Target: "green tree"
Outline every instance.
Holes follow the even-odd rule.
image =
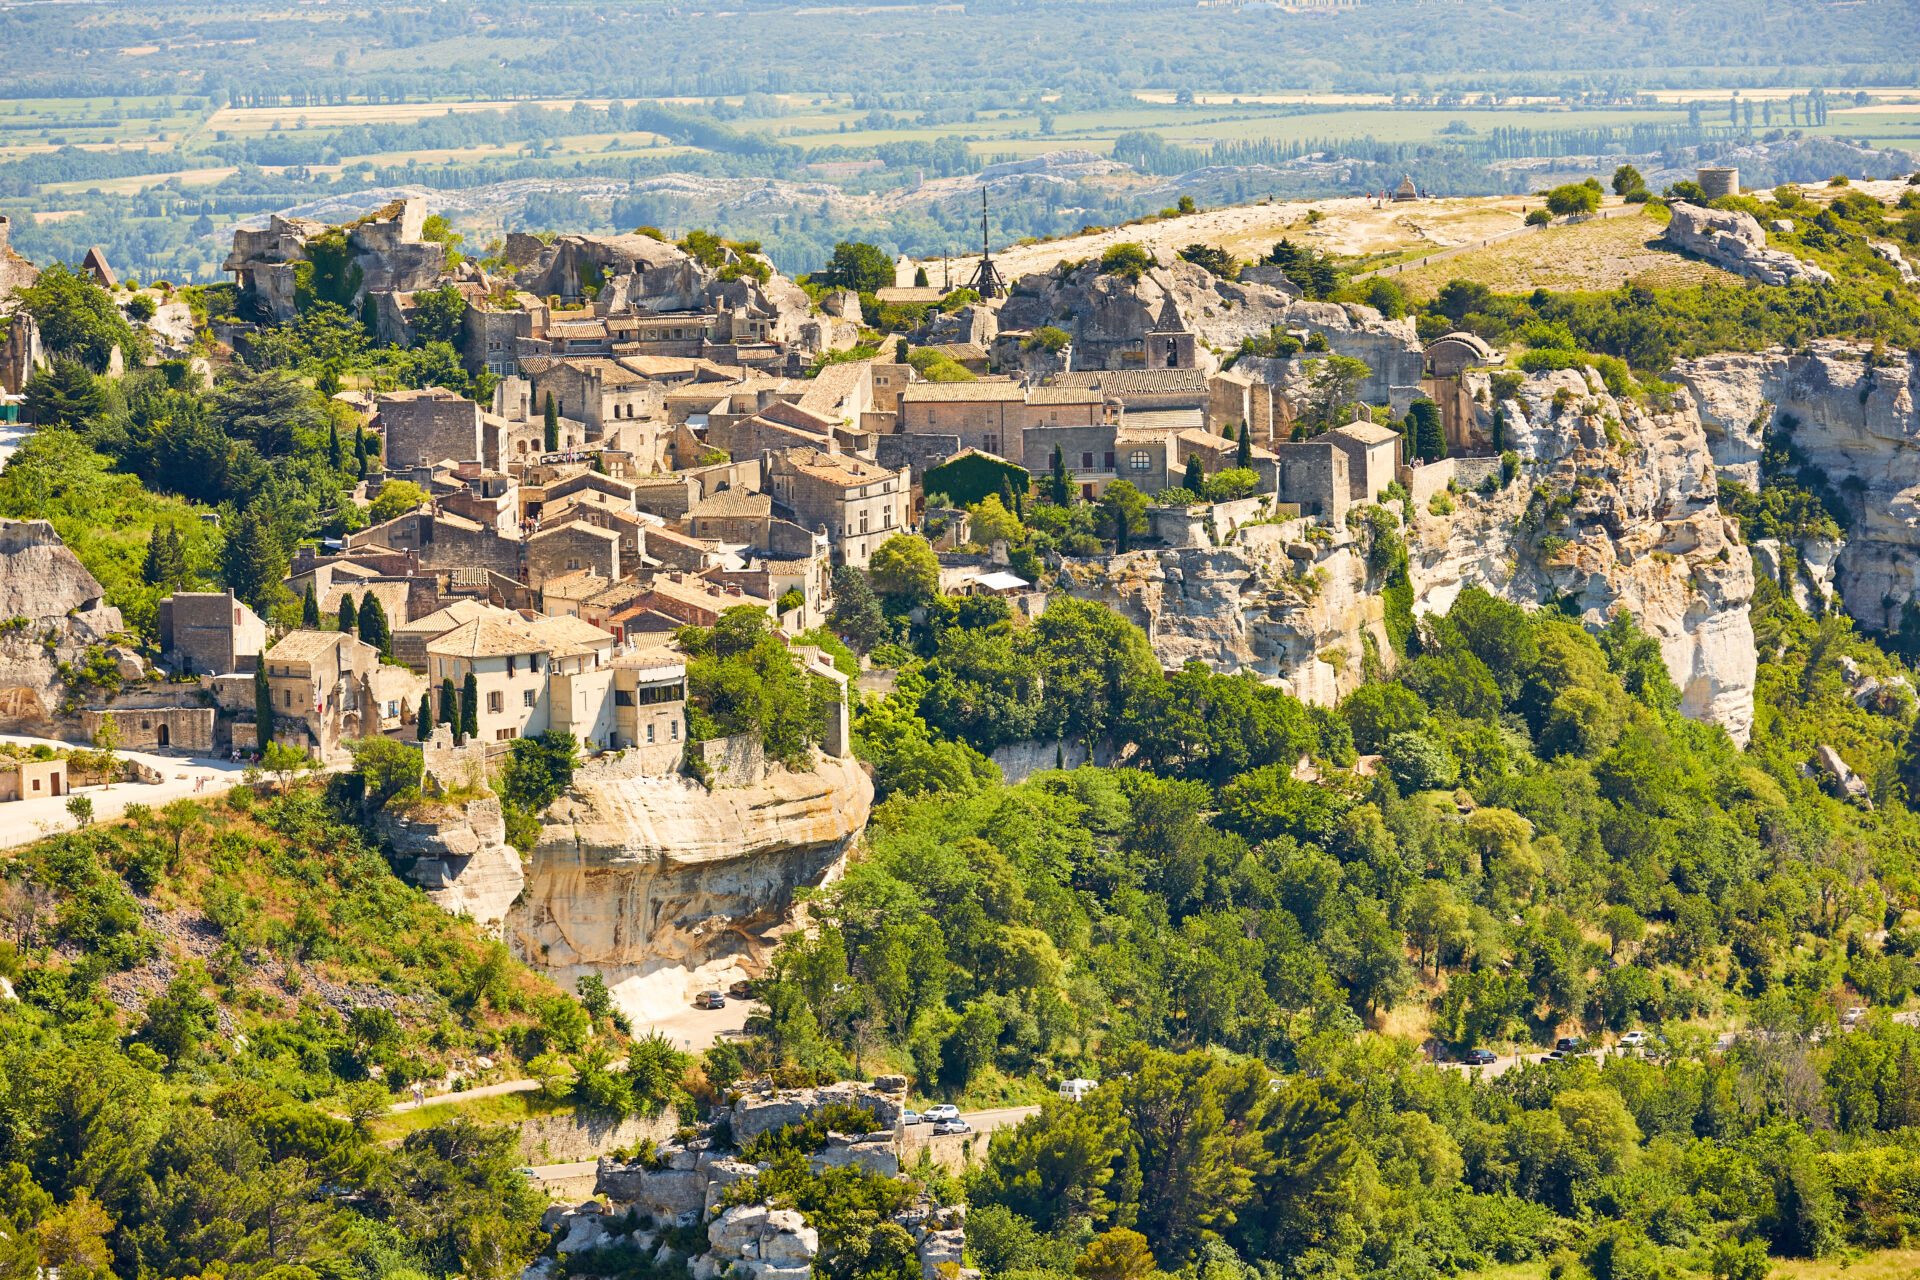
[[[893,633],[866,573],[856,567],[843,565],[833,570],[832,585],[834,602],[829,621],[835,633],[861,652],[867,652]]]
[[[359,639],[375,648],[384,656],[391,656],[391,630],[383,607],[378,599],[371,591],[364,596],[355,621]]]
[[[1590,214],[1600,207],[1602,192],[1596,180],[1589,179],[1583,183],[1565,184],[1551,189],[1546,196],[1547,208],[1556,216],[1566,216]]]
[[[1196,242],[1180,249],[1177,255],[1182,259],[1201,267],[1214,276],[1229,280],[1236,279],[1239,273],[1239,263],[1225,249]]]
[[[1616,195],[1623,196],[1635,191],[1644,190],[1646,185],[1644,178],[1638,169],[1630,164],[1621,164],[1614,171],[1611,181],[1612,189]]]
[[[271,691],[267,675],[267,665],[264,659],[256,666],[254,676],[254,690],[257,742],[262,747],[274,737],[274,713]]]
[[[1189,455],[1186,463],[1183,487],[1190,492],[1198,496],[1204,493],[1206,481],[1204,467],[1200,456],[1197,452]]]
[[[239,513],[227,538],[222,553],[222,571],[225,584],[241,600],[263,616],[283,591],[281,582],[285,572],[286,556],[265,516],[258,508],[250,507]]]
[[[859,293],[868,294],[891,285],[894,277],[893,260],[884,250],[865,242],[840,241],[835,245],[827,266],[812,277],[813,282],[831,287],[849,289]]]
[[[466,740],[471,740],[477,737],[479,731],[478,722],[478,688],[475,674],[470,668],[465,676],[461,690],[459,735]]]
[[[1359,386],[1373,373],[1369,365],[1355,358],[1334,354],[1307,361],[1302,366],[1306,387],[1301,423],[1311,433],[1342,425],[1351,419]]]
[[[368,509],[368,521],[373,524],[382,524],[426,504],[429,499],[427,492],[419,485],[410,481],[398,480],[388,480],[383,484]]]
[[[1157,265],[1155,257],[1139,244],[1128,242],[1113,245],[1104,252],[1099,263],[1100,274],[1114,275],[1133,283],[1138,283],[1148,271]]]
[[[1056,444],[1053,450],[1050,469],[1048,497],[1053,504],[1063,508],[1071,505],[1073,498],[1073,477],[1067,467],[1061,446]]]
[[[105,413],[109,401],[103,383],[78,358],[61,356],[53,359],[49,368],[36,373],[26,382],[23,411],[26,420],[42,427],[82,428]]]
[[[147,553],[142,567],[142,578],[149,585],[168,592],[180,589],[189,581],[190,576],[180,535],[176,527],[170,524],[156,525],[149,537]]]
[[[358,615],[351,592],[343,592],[338,608],[337,617],[337,629],[342,635],[358,635]]]
[[[1081,1280],[1146,1280],[1157,1273],[1158,1265],[1145,1235],[1127,1228],[1116,1227],[1091,1240],[1074,1261],[1073,1272]]]
[[[452,282],[435,289],[416,291],[413,295],[413,309],[410,321],[417,347],[439,342],[457,346],[462,340],[467,306],[465,297]]]
[[[416,716],[416,737],[418,741],[425,742],[430,738],[435,721],[433,714],[432,699],[430,693],[422,692]]]
[[[1440,405],[1428,398],[1419,396],[1409,404],[1407,439],[1414,455],[1423,461],[1435,461],[1445,457],[1447,449]]]
[[[1113,540],[1116,553],[1126,553],[1134,534],[1145,531],[1146,499],[1130,481],[1116,479],[1102,490],[1099,501],[1100,520],[1104,534]]]
[[[56,262],[42,270],[33,284],[16,289],[14,296],[20,310],[34,317],[44,348],[53,358],[70,357],[96,373],[107,371],[114,349],[120,350],[129,369],[136,364],[141,354],[140,341],[112,298],[87,275]]]
[[[438,723],[446,724],[457,736],[460,723],[455,688],[450,677],[443,677],[440,690]]]
[[[311,579],[303,590],[301,627],[311,631],[319,629],[320,618],[317,597]]]
[[[544,448],[547,453],[557,452],[560,446],[559,425],[559,415],[553,394],[550,390],[544,397],[543,415],[544,431],[543,438]]]
[[[890,609],[901,612],[916,606],[930,604],[939,594],[939,563],[929,543],[917,535],[902,533],[891,537],[873,552],[869,565],[869,573],[873,587],[889,604]]]

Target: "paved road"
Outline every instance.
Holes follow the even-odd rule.
[[[140,803],[155,807],[183,797],[213,798],[238,781],[246,766],[225,760],[197,759],[122,750],[118,754],[151,767],[162,774],[161,783],[116,782],[109,788],[94,786],[76,788],[74,793],[93,800],[95,822],[120,817],[128,804]],[[0,848],[25,844],[77,826],[66,810],[66,797],[48,797],[6,803],[0,810]],[[69,749],[85,748],[86,744],[15,734],[0,734],[0,741],[28,746],[39,745]]]

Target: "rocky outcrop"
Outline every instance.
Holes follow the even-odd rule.
[[[906,1084],[905,1077],[881,1077],[870,1086],[858,1083],[842,1083],[814,1088],[742,1092],[729,1114],[732,1138],[742,1144],[771,1130],[803,1123],[822,1107],[852,1107],[872,1111],[880,1129],[891,1132],[898,1128],[904,1111]]]
[[[1820,340],[1801,350],[1717,355],[1677,362],[1671,375],[1687,388],[1698,411],[1716,467],[1752,489],[1760,486],[1760,459],[1769,436],[1778,434],[1804,461],[1825,473],[1831,498],[1844,506],[1847,525],[1842,545],[1820,536],[1795,545],[1803,565],[1817,576],[1825,566],[1846,608],[1865,628],[1897,629],[1904,607],[1920,590],[1920,357],[1899,351],[1878,357],[1861,344]]]
[[[123,625],[119,610],[103,603],[101,585],[61,540],[49,522],[42,520],[0,520],[0,729],[54,736],[77,722],[60,666],[85,666],[88,648],[104,648]],[[120,676],[128,679],[141,673],[137,656],[121,652]]]
[[[809,1280],[813,1260],[819,1249],[818,1234],[795,1209],[774,1209],[764,1205],[743,1205],[730,1208],[708,1226],[709,1251],[695,1260],[691,1272],[695,1280],[712,1280],[716,1277],[740,1275],[755,1280]]]
[[[1824,285],[1834,282],[1830,273],[1787,252],[1768,248],[1764,231],[1752,215],[1736,210],[1721,210],[1678,202],[1671,207],[1671,218],[1661,240],[1668,246],[1697,255],[1732,272],[1771,286],[1805,282]]]
[[[1657,640],[1688,715],[1722,725],[1740,743],[1750,733],[1756,665],[1749,607],[1753,584],[1751,557],[1718,505],[1718,483],[1702,421],[1685,395],[1664,412],[1612,396],[1592,372],[1562,371],[1532,376],[1498,409],[1503,442],[1523,459],[1513,482],[1462,485],[1442,503],[1386,507],[1406,542],[1415,612],[1445,612],[1467,585],[1531,607],[1551,599],[1572,604],[1588,624],[1598,626],[1624,608]],[[1369,566],[1367,520],[1355,517],[1339,528],[1308,520],[1241,526],[1215,546],[1141,551],[1102,561],[1068,561],[1060,581],[1074,595],[1104,601],[1143,626],[1164,666],[1198,658],[1218,670],[1249,670],[1316,704],[1337,701],[1360,682],[1369,653],[1391,662],[1379,566]],[[1492,436],[1496,408],[1489,374],[1472,370],[1464,376],[1479,435]],[[1431,488],[1421,472],[1405,474],[1417,492]]]
[[[379,824],[382,836],[400,859],[411,859],[407,877],[427,891],[428,897],[451,914],[468,916],[483,927],[497,928],[525,887],[526,878],[520,853],[507,843],[504,816],[499,799],[490,795],[455,805],[430,800],[400,813],[382,813]]]
[[[819,757],[805,773],[776,769],[754,785],[709,791],[689,778],[646,776],[633,761],[608,757],[576,772],[572,789],[545,812],[522,900],[507,916],[508,939],[527,963],[547,970],[567,989],[589,971],[605,977],[619,1005],[640,1023],[680,1011],[695,990],[757,973],[773,945],[794,924],[794,892],[837,874],[871,809],[873,784],[855,760]]]
[[[1021,277],[998,312],[998,329],[1027,331],[1050,325],[1072,334],[1075,370],[1124,368],[1141,360],[1145,335],[1176,321],[1196,336],[1198,365],[1217,369],[1222,355],[1236,351],[1244,338],[1267,336],[1275,327],[1324,336],[1331,351],[1365,360],[1373,371],[1359,395],[1372,402],[1402,404],[1418,391],[1422,365],[1421,348],[1411,320],[1389,321],[1365,306],[1301,301],[1285,288],[1249,281],[1227,281],[1183,260],[1150,270],[1138,283],[1101,271],[1094,262]]]
[[[1457,494],[1448,517],[1417,510],[1409,545],[1416,611],[1444,612],[1467,584],[1530,606],[1551,598],[1574,604],[1588,625],[1600,625],[1624,608],[1657,640],[1687,715],[1719,724],[1740,744],[1751,731],[1756,664],[1749,607],[1753,586],[1751,559],[1732,520],[1719,510],[1717,481],[1700,417],[1684,396],[1665,412],[1610,395],[1591,370],[1535,374],[1498,410],[1508,445],[1526,461],[1519,481],[1489,493]],[[1495,410],[1488,373],[1469,372],[1467,385],[1488,433]]]

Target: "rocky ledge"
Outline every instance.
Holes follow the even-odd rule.
[[[775,768],[753,785],[708,790],[690,778],[646,775],[631,761],[612,757],[580,769],[569,792],[548,808],[530,863],[525,893],[507,919],[507,937],[527,962],[550,972],[566,988],[589,971],[605,978],[620,1006],[639,1022],[682,1012],[695,990],[758,974],[767,954],[794,922],[794,892],[836,876],[872,809],[872,783],[856,761],[819,756],[804,773]]]
[[[1768,285],[1784,285],[1801,282],[1825,285],[1834,283],[1831,274],[1786,252],[1768,248],[1764,231],[1752,215],[1736,210],[1719,210],[1678,202],[1671,207],[1672,218],[1661,238],[1667,245],[1697,255],[1732,272]]]

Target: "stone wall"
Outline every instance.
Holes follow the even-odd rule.
[[[669,1106],[655,1117],[634,1115],[618,1121],[580,1113],[536,1117],[519,1123],[517,1143],[518,1156],[529,1165],[561,1164],[593,1159],[609,1151],[666,1141],[682,1123],[678,1112]]]
[[[169,751],[181,754],[210,754],[215,748],[216,713],[212,707],[116,707],[84,710],[80,713],[81,733],[91,742],[105,718],[110,714],[114,721],[120,750]]]
[[[704,741],[698,745],[709,781],[714,788],[754,786],[764,780],[768,772],[768,762],[759,735],[750,733]]]

